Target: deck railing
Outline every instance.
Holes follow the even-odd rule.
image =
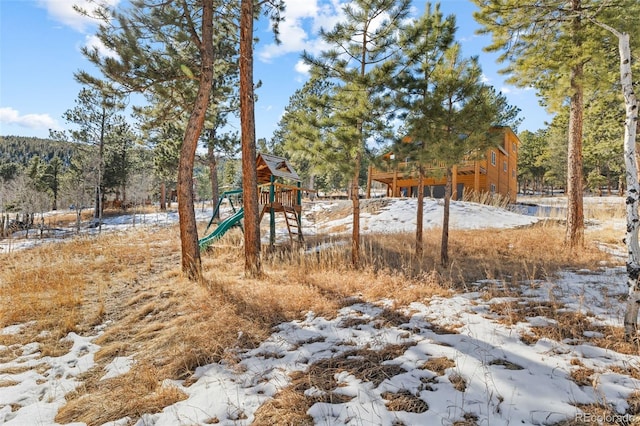
[[[371,172],[375,175],[384,174],[392,174],[397,173],[401,175],[412,175],[417,173],[417,163],[412,161],[406,161],[393,164],[389,163],[387,168],[379,168],[373,167]],[[426,175],[432,174],[436,171],[442,171],[446,170],[446,162],[432,162],[423,165]],[[457,165],[457,171],[459,172],[474,171],[477,161],[471,160],[465,160],[458,164]]]
[[[264,205],[273,203],[275,204],[279,204],[283,207],[288,208],[300,207],[301,203],[301,197],[303,189],[295,186],[273,182],[275,183],[270,183],[259,185],[259,204]]]

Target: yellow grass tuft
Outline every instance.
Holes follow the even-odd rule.
[[[60,423],[83,422],[90,426],[99,425],[126,417],[138,417],[146,413],[153,414],[161,411],[166,406],[187,398],[186,394],[175,386],[163,384],[158,369],[146,363],[140,363],[135,365],[129,373],[110,379],[100,380],[95,376],[87,380],[84,386],[68,395],[68,403],[59,410],[56,421]]]

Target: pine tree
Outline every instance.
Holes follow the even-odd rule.
[[[379,95],[389,86],[389,81],[399,62],[399,52],[397,38],[409,12],[410,0],[356,0],[344,5],[344,21],[339,23],[330,31],[321,30],[320,36],[331,47],[316,57],[304,52],[303,59],[313,67],[312,73],[322,80],[333,80],[337,85],[331,92],[321,97],[322,104],[333,111],[332,115],[323,120],[319,125],[331,129],[329,138],[325,141],[324,158],[334,158],[344,174],[350,176],[350,195],[353,207],[352,248],[352,264],[358,268],[360,261],[360,222],[359,181],[367,150],[366,142],[389,127],[381,119],[388,112]]]
[[[435,159],[430,147],[432,138],[430,134],[431,128],[427,118],[432,114],[429,101],[434,84],[433,74],[437,66],[441,61],[446,51],[453,44],[455,29],[455,17],[451,15],[444,19],[437,4],[432,12],[429,3],[424,14],[404,31],[400,43],[403,49],[405,63],[403,72],[400,73],[393,86],[397,94],[397,103],[404,112],[401,116],[405,121],[406,134],[395,144],[394,151],[396,158],[411,158],[412,164],[416,166],[418,175],[415,256],[421,256],[423,252],[423,214],[425,166]]]
[[[181,111],[180,117],[185,124],[178,167],[178,208],[180,220],[181,252],[182,272],[191,280],[201,281],[202,275],[193,197],[193,168],[197,146],[203,130],[214,80],[214,56],[221,52],[216,49],[218,41],[234,33],[235,27],[231,25],[238,12],[233,4],[216,1],[201,2],[194,0],[168,3],[160,0],[149,1],[135,0],[121,14],[106,6],[97,13],[106,23],[100,27],[98,36],[105,46],[117,53],[117,57],[103,57],[97,49],[84,50],[85,55],[110,79],[121,85],[124,90],[131,92],[143,92],[149,94],[154,102],[162,103],[170,110],[178,107]],[[77,78],[83,81],[93,81],[93,77],[86,73],[79,73]]]
[[[255,167],[256,159],[255,114],[253,68],[253,23],[255,10],[253,0],[241,0],[240,27],[240,108],[241,130],[242,160],[243,192],[244,224],[245,274],[249,277],[259,277],[262,273],[260,257],[260,235],[257,184],[257,171]]]
[[[79,92],[75,107],[66,111],[63,116],[67,122],[78,126],[68,132],[72,141],[96,148],[89,151],[96,155],[95,164],[95,192],[94,219],[98,221],[98,227],[101,231],[103,209],[104,189],[105,145],[115,123],[122,118],[118,115],[124,107],[121,95],[109,85],[98,81],[94,81],[94,86],[87,86]],[[66,139],[67,135],[63,132],[55,136]]]
[[[590,181],[589,176],[595,176],[600,183],[599,187],[606,186],[609,195],[624,176],[624,165],[623,144],[620,143],[621,119],[625,114],[620,93],[606,93],[602,91],[595,92],[587,91],[587,99],[592,100],[586,103],[585,110],[584,145],[583,153],[585,173],[588,184]],[[596,184],[591,178],[592,185],[588,185],[592,187]]]
[[[481,9],[474,16],[483,27],[480,33],[492,33],[493,43],[486,50],[503,52],[499,60],[507,64],[504,72],[511,75],[508,81],[522,87],[534,87],[551,111],[558,112],[568,103],[569,113],[567,160],[567,194],[568,200],[566,242],[571,247],[581,246],[584,240],[583,187],[583,119],[585,87],[600,87],[609,88],[616,83],[607,71],[611,48],[611,36],[588,20],[597,17],[619,28],[627,28],[631,25],[627,16],[637,16],[640,11],[640,6],[636,0],[619,0],[603,3],[597,0],[552,0],[534,3],[511,0],[473,0]]]
[[[126,208],[127,202],[127,186],[133,171],[136,137],[130,125],[122,118],[115,122],[108,136],[108,141],[105,159],[105,166],[104,185],[105,189],[113,191],[120,196],[122,206]]]
[[[537,192],[541,190],[542,181],[546,170],[545,163],[540,161],[546,148],[546,130],[539,130],[534,133],[529,131],[525,131],[519,134],[520,144],[518,152],[518,175],[519,191],[527,195],[530,191]]]
[[[499,141],[491,132],[491,127],[509,124],[514,122],[519,110],[508,105],[504,96],[482,82],[482,73],[476,57],[465,59],[460,56],[460,45],[454,44],[445,54],[442,61],[435,67],[433,74],[433,89],[428,101],[427,109],[430,113],[423,116],[424,121],[423,140],[428,144],[435,159],[445,165],[446,175],[441,250],[441,263],[445,266],[448,262],[448,240],[450,200],[452,195],[452,176],[453,166],[460,163],[465,159],[476,157],[484,154],[489,147],[498,145]]]
[[[329,136],[326,128],[321,127],[320,123],[324,117],[331,115],[331,111],[320,101],[320,97],[330,92],[335,87],[330,81],[311,78],[289,98],[289,102],[272,138],[271,143],[274,154],[284,156],[289,159],[305,183],[305,187],[315,189],[315,176],[320,173],[326,176],[332,176],[336,174],[336,165],[325,157],[324,142]],[[327,190],[326,186],[321,188]]]

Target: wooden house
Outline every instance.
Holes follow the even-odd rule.
[[[520,142],[517,136],[509,127],[495,127],[490,130],[501,135],[500,142],[493,148],[488,149],[484,156],[480,156],[476,159],[469,159],[453,167],[452,199],[462,199],[464,193],[484,193],[497,194],[507,198],[512,202],[516,202],[517,186],[517,161]],[[392,161],[393,153],[386,153],[384,160],[389,166],[382,168],[369,167],[366,197],[370,199],[372,183],[377,182],[386,185],[386,195],[391,197],[412,196],[417,195],[418,177],[415,164],[410,161]],[[425,195],[437,198],[443,197],[446,181],[444,164],[433,164],[426,166],[424,183],[425,189]]]

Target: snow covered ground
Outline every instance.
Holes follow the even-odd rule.
[[[449,425],[466,420],[468,425],[546,425],[568,420],[581,424],[637,424],[626,401],[632,392],[640,391],[640,381],[627,372],[640,369],[640,358],[569,339],[559,341],[543,338],[531,346],[518,337],[554,320],[535,313],[512,325],[499,321],[491,307],[511,301],[506,298],[487,299],[474,289],[446,298],[434,298],[428,303],[413,303],[389,321],[384,315],[392,300],[371,304],[355,300],[331,320],[309,312],[303,320],[280,324],[260,347],[240,354],[240,365],[212,364],[198,369],[189,387],[178,381],[164,381],[167,386],[178,386],[189,398],[165,408],[161,413],[144,415],[135,426],[188,425],[250,425],[258,408],[291,382],[293,371],[312,375],[313,368],[327,368],[327,360],[344,365],[328,388],[311,383],[305,393],[318,399],[308,412],[316,425]],[[59,357],[39,357],[37,344],[23,346],[15,359],[0,364],[0,371],[18,371],[0,374],[0,403],[0,425],[52,425],[66,394],[78,385],[77,376],[93,366],[93,355],[99,348],[92,342],[102,330],[97,328],[94,336],[67,335],[73,344],[69,353]],[[595,325],[621,325],[624,307],[618,302],[626,293],[624,268],[609,268],[598,272],[566,271],[556,281],[528,283],[518,303],[547,303],[552,299],[569,309],[591,314]],[[452,203],[452,228],[520,227],[540,219],[472,203]],[[400,199],[386,202],[376,210],[362,213],[362,230],[372,233],[414,231],[415,200]],[[326,221],[304,222],[311,231],[349,232],[349,219],[330,213],[342,207],[339,203],[315,203],[312,208],[322,211]],[[440,226],[442,206],[435,200],[425,201],[425,226]],[[125,372],[136,360],[118,357],[104,372],[106,378]],[[610,405],[617,414],[602,419],[579,407],[594,403]],[[364,380],[362,367],[374,361],[384,374],[379,380]],[[570,376],[578,368],[593,369],[590,385],[579,385]],[[368,352],[390,347],[397,348],[384,360],[368,358]],[[392,401],[402,399],[412,401],[410,411],[399,411]],[[126,418],[106,424],[112,426],[129,425],[131,419]],[[0,330],[2,334],[19,333],[20,325]],[[445,359],[453,361],[439,368],[434,361]],[[147,221],[156,224],[174,219],[167,217]]]

